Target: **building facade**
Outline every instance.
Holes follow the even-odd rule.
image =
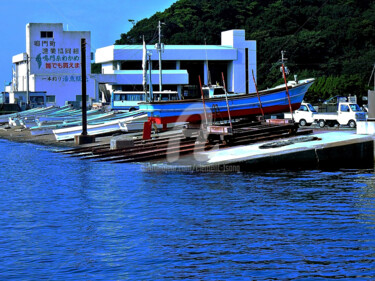
[[[82,95],[81,86],[82,81],[81,72],[81,56],[86,55],[87,91],[87,96],[92,99],[97,99],[97,93],[95,80],[91,73],[91,36],[89,31],[63,31],[63,23],[30,23],[26,25],[26,52],[13,56],[12,60],[13,66],[13,76],[11,85],[6,89],[9,93],[9,98],[11,103],[25,103],[28,95],[31,104],[40,102],[44,97],[46,103],[60,106],[65,105],[67,101],[76,102],[80,103]],[[81,39],[86,38],[86,53],[81,55]]]
[[[101,74],[91,74],[91,35],[89,31],[63,31],[63,23],[28,23],[26,27],[26,52],[13,56],[13,74],[12,83],[4,89],[9,95],[9,103],[26,104],[27,95],[30,103],[38,103],[43,97],[46,104],[61,106],[67,103],[79,103],[81,99],[81,70],[81,39],[86,38],[86,76],[88,101],[101,101],[105,96],[108,103],[111,91],[142,91],[143,72],[142,68],[143,50],[143,45],[113,45],[97,49],[95,55],[95,62],[101,64]],[[221,45],[166,45],[161,55],[162,81],[162,90],[177,91],[182,98],[191,92],[199,92],[199,76],[204,84],[222,84],[222,72],[225,77],[228,92],[245,93],[254,92],[255,88],[252,78],[252,71],[256,74],[256,41],[245,39],[245,30],[229,30],[221,33]],[[151,78],[154,91],[159,91],[159,54],[154,45],[147,45],[147,51],[152,62]],[[149,69],[146,77],[150,77]]]
[[[162,54],[162,89],[178,91],[180,95],[187,91],[189,86],[198,86],[198,76],[200,76],[203,84],[218,83],[222,84],[221,73],[224,73],[225,78],[228,91],[238,93],[255,92],[255,86],[253,82],[251,74],[253,70],[256,76],[256,41],[245,40],[245,30],[230,30],[221,33],[221,45],[186,45],[182,46],[172,45],[166,45]],[[102,65],[102,74],[97,76],[98,83],[105,84],[107,88],[110,92],[117,91],[133,91],[142,89],[142,67],[143,45],[113,45],[102,48],[96,50],[95,57],[95,62]],[[159,78],[159,55],[155,46],[151,45],[147,45],[147,51],[153,63],[151,78],[154,90],[158,90]],[[148,72],[147,77],[151,74]]]

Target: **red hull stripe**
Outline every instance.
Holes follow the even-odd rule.
[[[153,122],[157,124],[164,124],[180,122],[197,122],[201,121],[202,117],[201,115],[193,115],[187,116],[189,115],[181,116],[159,117],[149,117],[148,120]],[[261,111],[260,108],[253,108],[255,109],[235,110],[230,110],[231,117],[249,117],[259,115],[261,115]],[[263,110],[265,114],[279,113],[284,112],[289,112],[289,105],[277,105],[279,106],[264,107]],[[222,111],[219,115],[224,118],[228,118],[228,112]],[[300,103],[291,104],[294,111],[300,107]]]

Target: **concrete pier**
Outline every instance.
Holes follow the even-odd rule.
[[[206,151],[201,150],[187,156],[180,156],[177,161],[169,159],[156,160],[149,163],[153,168],[167,170],[179,169],[184,166],[187,170],[230,171],[225,167],[236,166],[238,171],[280,169],[319,169],[330,170],[342,168],[374,168],[374,143],[375,135],[357,135],[355,130],[326,130],[315,129],[313,135],[309,135],[310,140],[299,140],[302,136],[258,143],[247,145],[242,145]],[[66,142],[57,142],[52,135],[32,136],[28,130],[19,128],[0,128],[0,137],[12,141],[27,142],[53,146],[81,147],[72,141]],[[112,149],[123,148],[131,145],[130,137],[134,138],[136,134],[128,134],[124,136],[119,136],[115,138],[109,136],[97,138],[97,144],[111,144]],[[82,147],[91,146],[94,144],[87,144]],[[279,142],[274,146],[268,144]],[[270,148],[260,148],[266,146]]]
[[[195,161],[192,167],[221,167],[233,165],[240,167],[239,171],[256,170],[279,169],[316,169],[329,170],[341,168],[374,168],[374,142],[373,137],[357,135],[352,131],[337,131],[314,134],[316,140],[298,142],[298,136],[296,142],[279,147],[263,148],[259,148],[265,144],[273,143],[275,141],[239,146],[213,151],[200,152],[199,158],[205,158],[205,161]],[[186,160],[181,162],[187,164]],[[227,170],[218,168],[217,170]],[[282,143],[283,139],[278,142]]]

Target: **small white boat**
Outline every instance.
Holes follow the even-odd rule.
[[[7,119],[10,126],[18,126],[20,125],[26,127],[35,125],[35,119],[37,116],[41,116],[53,114],[59,112],[64,112],[70,110],[70,106],[58,107],[50,106],[52,107],[36,108],[35,108],[28,110],[9,115],[8,115]],[[3,115],[1,119],[5,118]]]
[[[137,111],[133,111],[128,113],[120,115],[121,117],[103,121],[96,123],[87,125],[87,131],[88,135],[102,135],[106,134],[113,133],[120,131],[119,122],[130,122],[143,120],[142,125],[147,118],[147,114]],[[57,141],[67,140],[74,139],[74,135],[80,135],[82,132],[82,126],[80,125],[78,126],[58,129],[54,129],[53,132]],[[143,130],[143,124],[142,127]]]
[[[48,122],[48,121],[43,122],[39,122],[36,126],[30,127],[30,131],[31,135],[40,135],[53,134],[53,130],[56,129],[67,128],[69,127],[80,126],[82,122],[82,120],[80,116],[78,119],[74,119],[70,120],[70,119],[59,122],[53,121]],[[104,113],[91,115],[87,117],[88,124],[95,122],[99,123],[99,120],[103,120],[108,119],[114,116],[114,112],[108,112]]]

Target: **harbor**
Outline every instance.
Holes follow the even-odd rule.
[[[0,97],[0,280],[99,280],[200,280],[204,281],[333,280],[374,280],[375,176],[375,76],[374,29],[375,1],[242,1],[169,0],[134,2],[116,0],[94,3],[14,0],[4,5],[0,71],[4,82]]]
[[[370,280],[374,274],[372,267],[374,242],[373,235],[374,174],[372,169],[341,169],[333,171],[311,170],[267,170],[248,172],[237,169],[224,171],[197,169],[195,173],[180,166],[174,170],[160,169],[147,163],[120,163],[84,161],[76,157],[66,157],[56,152],[56,147],[14,142],[0,139],[0,152],[5,161],[0,161],[1,175],[0,205],[1,228],[5,230],[1,237],[1,250],[0,276],[5,280],[44,279],[58,280],[109,279],[115,280],[198,279],[244,280],[249,276],[253,279],[327,279],[333,276],[345,276],[350,279]]]
[[[158,41],[153,52],[143,39],[143,45],[120,48],[113,47],[97,49],[96,62],[103,64],[101,74],[91,76],[91,70],[86,62],[90,51],[90,32],[73,33],[65,32],[60,24],[26,24],[26,38],[46,38],[43,52],[55,54],[56,40],[64,44],[70,43],[70,48],[65,48],[65,54],[74,53],[76,57],[64,56],[65,60],[79,60],[80,63],[52,64],[47,61],[56,59],[55,55],[47,55],[30,62],[29,71],[29,59],[40,51],[40,41],[29,42],[30,53],[25,53],[14,56],[13,61],[17,70],[10,86],[6,87],[9,104],[18,104],[23,111],[2,115],[1,136],[10,140],[71,147],[78,147],[64,152],[99,161],[121,162],[166,161],[176,166],[181,162],[191,167],[221,167],[237,165],[244,170],[290,168],[372,168],[374,164],[373,138],[353,134],[327,133],[317,136],[314,131],[302,127],[316,122],[320,128],[348,125],[352,129],[362,122],[366,122],[366,117],[357,104],[348,97],[347,103],[337,102],[337,113],[318,113],[311,104],[303,103],[305,95],[314,83],[316,78],[299,79],[294,74],[294,80],[288,79],[289,69],[286,65],[285,51],[281,49],[280,72],[285,83],[263,90],[257,90],[256,46],[254,41],[245,39],[245,30],[228,30],[221,33],[221,46],[172,46],[168,49],[161,41],[161,21],[158,25]],[[73,67],[72,74],[91,78],[86,80],[71,76],[71,81],[80,81],[81,95],[74,101],[65,93],[73,91],[73,84],[65,83],[61,86],[46,81],[43,90],[36,90],[34,78],[34,91],[30,91],[30,75],[50,73],[51,68],[69,68],[69,64]],[[142,72],[121,72],[125,61],[139,60],[142,52]],[[181,71],[181,62],[186,63],[185,68],[189,69],[192,55],[199,61],[203,70],[203,84],[200,71],[191,70],[187,73]],[[157,76],[153,78],[152,59],[156,52],[158,56],[159,71]],[[164,71],[165,79],[163,79],[162,56],[164,61],[174,64],[175,71]],[[143,91],[123,91],[130,82],[134,88],[142,82]],[[48,95],[49,86],[64,92],[57,97]],[[19,79],[24,70],[21,66],[26,62],[26,76],[27,80],[26,87]],[[220,73],[215,64],[216,60],[228,60]],[[187,89],[198,82],[199,87],[192,91]],[[158,89],[154,91],[154,80],[158,80]],[[68,82],[66,76],[54,79]],[[125,82],[121,77],[127,77],[134,80]],[[235,54],[244,56],[246,60],[240,60]],[[281,120],[276,116],[283,113],[285,117]],[[191,55],[180,53],[181,48]],[[370,117],[374,110],[370,104]],[[47,27],[49,32],[39,31]],[[108,59],[111,53],[116,59]],[[297,138],[302,134],[310,137]],[[53,101],[53,105],[48,105],[47,101]],[[193,78],[198,73],[198,81]],[[235,69],[242,69],[234,74]]]
[[[11,141],[32,143],[56,147],[60,147],[62,154],[75,155],[89,161],[105,161],[121,163],[134,162],[148,162],[157,171],[162,169],[169,170],[182,168],[193,170],[198,168],[207,170],[211,167],[224,170],[226,166],[238,166],[242,170],[283,169],[318,169],[363,168],[374,168],[374,136],[368,135],[358,135],[355,130],[343,129],[301,128],[291,133],[294,125],[272,126],[258,122],[253,122],[240,125],[238,130],[242,133],[231,143],[223,143],[219,139],[198,141],[198,133],[187,138],[182,131],[186,130],[182,124],[165,131],[154,132],[149,140],[143,140],[143,131],[124,134],[119,131],[114,135],[103,135],[96,137],[95,143],[84,145],[79,145],[72,139],[58,142],[53,134],[39,135],[31,135],[30,130],[20,126],[0,128],[0,137]]]

